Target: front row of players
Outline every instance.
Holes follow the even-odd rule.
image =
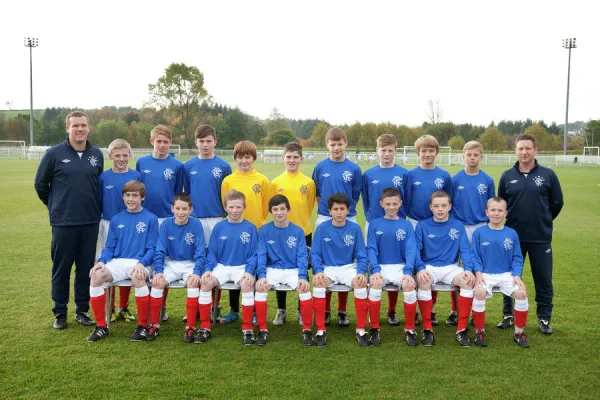
[[[99,341],[109,334],[106,321],[104,283],[132,279],[140,322],[129,340],[155,340],[159,334],[163,291],[172,281],[183,280],[187,288],[187,319],[184,342],[206,343],[211,337],[212,289],[229,281],[242,289],[242,331],[244,344],[266,345],[268,339],[267,316],[267,297],[269,289],[285,286],[298,292],[303,323],[302,339],[304,345],[326,346],[325,308],[327,288],[340,284],[352,287],[355,295],[356,339],[361,346],[381,344],[379,321],[382,289],[389,284],[396,285],[404,293],[405,337],[408,346],[416,346],[415,318],[418,303],[423,319],[422,345],[431,347],[435,342],[431,320],[432,286],[441,283],[460,287],[458,322],[456,340],[462,346],[471,346],[471,340],[467,333],[467,323],[471,310],[476,330],[474,342],[480,346],[487,346],[485,335],[485,299],[492,296],[492,288],[498,287],[503,294],[515,297],[515,341],[522,347],[530,347],[523,330],[527,321],[528,304],[525,286],[520,278],[523,261],[516,232],[505,226],[506,202],[497,196],[488,200],[486,212],[490,222],[476,230],[470,247],[464,225],[448,216],[452,206],[450,196],[444,191],[434,192],[429,200],[433,218],[420,221],[414,231],[410,222],[397,216],[402,203],[400,192],[394,188],[384,189],[380,203],[386,214],[369,223],[366,249],[360,226],[347,219],[351,200],[339,192],[328,198],[328,208],[332,219],[319,225],[315,232],[310,253],[313,272],[313,299],[311,295],[308,272],[308,253],[303,230],[289,221],[290,203],[284,195],[275,195],[268,201],[273,220],[257,232],[253,224],[243,219],[245,194],[231,190],[225,197],[224,205],[229,217],[216,225],[210,237],[207,252],[201,223],[190,215],[193,209],[189,195],[182,193],[175,196],[172,206],[174,217],[165,220],[159,229],[158,218],[141,206],[146,191],[142,182],[130,181],[123,186],[123,198],[127,209],[111,219],[106,246],[98,262],[91,271],[91,304],[98,324],[86,340]],[[258,336],[254,336],[252,320],[255,311],[259,328]],[[146,283],[154,266],[151,291]],[[314,337],[311,329],[313,313],[317,331]],[[370,316],[370,332],[366,332],[367,316]],[[200,315],[200,330],[196,331],[197,315]],[[459,255],[464,266],[458,264]]]

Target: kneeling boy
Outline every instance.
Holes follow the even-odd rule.
[[[494,286],[500,287],[502,293],[515,299],[514,311],[515,321],[515,332],[513,338],[521,347],[530,347],[529,343],[524,333],[528,314],[528,303],[525,285],[520,277],[523,269],[523,259],[517,232],[503,224],[507,213],[507,205],[505,200],[496,196],[487,201],[486,214],[490,221],[487,225],[479,228],[473,233],[472,249],[474,268],[476,273],[475,292],[475,298],[473,302],[473,317],[476,330],[475,339],[475,344],[484,347],[488,345],[485,339],[485,300],[492,296],[492,290]]]
[[[318,346],[326,346],[325,310],[326,304],[326,288],[336,284],[351,286],[355,293],[355,304],[357,321],[356,336],[360,345],[367,345],[371,342],[365,330],[367,315],[367,280],[365,275],[367,271],[367,257],[361,228],[355,223],[346,219],[351,205],[350,200],[345,194],[336,193],[328,198],[327,203],[332,219],[321,223],[316,229],[311,250],[311,261],[314,275],[313,280],[314,311],[317,330],[315,341]]]
[[[130,338],[131,342],[146,340],[150,299],[150,294],[147,284],[149,268],[153,261],[158,233],[158,221],[157,217],[141,205],[145,197],[145,187],[143,183],[134,180],[126,183],[123,187],[122,191],[126,209],[113,217],[110,222],[107,243],[98,262],[90,271],[91,282],[90,287],[91,305],[97,321],[96,329],[88,336],[87,342],[99,341],[109,334],[106,321],[105,308],[106,298],[103,283],[131,279],[134,287],[138,312],[138,326]]]
[[[163,291],[172,281],[183,280],[187,289],[187,322],[184,337],[184,342],[194,342],[195,336],[195,328],[198,311],[198,301],[200,290],[200,282],[206,251],[203,226],[199,220],[189,217],[193,210],[191,198],[187,193],[179,193],[174,196],[171,208],[175,217],[168,218],[161,224],[154,262],[154,277],[152,281],[150,325],[147,340],[155,340],[159,333],[160,325],[160,313],[163,302]]]

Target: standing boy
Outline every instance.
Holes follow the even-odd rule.
[[[370,266],[369,310],[371,325],[371,344],[380,344],[379,321],[381,302],[381,290],[387,284],[398,285],[403,292],[404,300],[405,324],[404,330],[406,340],[409,346],[416,346],[418,343],[415,330],[415,319],[417,308],[417,302],[416,285],[412,275],[415,269],[416,249],[415,235],[411,223],[398,215],[402,204],[400,191],[396,188],[392,187],[382,190],[380,205],[384,210],[384,216],[372,220],[368,227],[367,238],[368,247],[367,249]]]
[[[318,163],[313,171],[312,177],[316,186],[316,200],[318,204],[318,214],[315,229],[323,222],[332,219],[328,207],[328,198],[336,193],[341,193],[347,196],[350,201],[347,219],[356,223],[356,206],[359,200],[362,184],[362,171],[358,165],[346,158],[345,151],[348,143],[346,133],[342,128],[334,127],[328,130],[325,136],[326,145],[329,151],[329,157]],[[338,296],[338,327],[348,327],[350,323],[347,316],[346,309],[348,293],[340,292]],[[331,294],[329,291],[327,298],[326,325],[329,325],[331,308],[330,304]]]
[[[298,292],[303,322],[303,345],[310,346],[314,344],[311,330],[313,305],[308,278],[308,254],[303,229],[290,222],[288,218],[291,208],[287,197],[278,194],[272,197],[269,202],[269,208],[274,220],[260,228],[258,235],[257,274],[255,301],[256,313],[260,331],[256,342],[257,346],[266,344],[268,335],[267,322],[267,302],[268,292],[273,286],[286,285]]]
[[[303,160],[302,146],[294,141],[284,146],[282,159],[287,170],[277,177],[271,182],[271,186],[273,194],[285,195],[290,204],[290,211],[288,215],[289,221],[303,229],[305,238],[306,246],[310,248],[312,244],[311,218],[314,207],[316,195],[316,189],[314,181],[298,170]],[[277,291],[276,293],[278,308],[273,324],[277,326],[283,324],[287,317],[286,297],[287,291]],[[299,325],[303,325],[301,309],[299,308],[297,313],[298,317]]]
[[[106,321],[105,310],[106,297],[103,283],[131,279],[134,287],[138,312],[138,326],[130,338],[131,341],[145,341],[148,331],[148,321],[150,301],[150,292],[147,285],[147,280],[149,269],[153,262],[158,231],[158,221],[156,216],[141,206],[145,196],[145,187],[143,183],[135,180],[126,183],[123,187],[122,192],[126,210],[119,213],[111,219],[106,247],[97,263],[90,272],[91,283],[90,288],[91,303],[94,314],[97,320],[97,324],[93,332],[87,338],[88,342],[99,341],[109,334]]]
[[[335,284],[341,284],[350,286],[354,289],[356,314],[356,335],[359,345],[365,346],[370,344],[370,339],[365,330],[368,308],[367,302],[366,275],[368,262],[361,228],[353,222],[346,219],[351,206],[351,200],[345,195],[341,193],[335,193],[327,199],[329,212],[332,218],[319,225],[316,230],[311,251],[311,259],[313,271],[313,289],[315,322],[318,330],[315,339],[317,346],[326,346],[325,301],[326,288]]]
[[[499,287],[503,294],[515,298],[514,312],[515,316],[515,324],[514,341],[518,343],[520,347],[530,347],[524,332],[528,313],[528,303],[525,285],[521,279],[523,261],[517,232],[503,224],[507,213],[506,201],[495,196],[487,201],[486,214],[489,218],[490,222],[485,226],[478,228],[473,235],[472,249],[474,268],[476,274],[475,291],[475,297],[473,301],[473,317],[476,330],[474,343],[483,347],[487,346],[485,335],[485,299],[492,297],[492,288],[495,286]]]
[[[113,167],[103,172],[99,178],[99,196],[102,206],[102,219],[100,222],[96,252],[96,261],[100,258],[107,241],[110,220],[117,214],[126,209],[122,195],[122,189],[124,184],[132,180],[141,181],[141,174],[135,170],[129,169],[128,165],[131,155],[131,147],[129,143],[123,139],[115,139],[108,147],[109,153],[109,157],[113,162]],[[135,321],[135,318],[128,309],[131,287],[119,287],[119,304],[118,315],[115,311],[114,296],[113,297],[113,314],[114,321],[118,317],[126,321]]]
[[[402,199],[405,197],[405,184],[408,172],[405,168],[398,166],[395,162],[397,150],[397,145],[396,136],[389,134],[385,134],[377,137],[377,146],[376,150],[379,157],[379,165],[371,168],[364,172],[362,180],[362,195],[363,207],[366,220],[365,227],[365,234],[367,238],[367,247],[369,237],[368,232],[370,222],[385,215],[385,211],[381,204],[381,195],[385,188],[396,188],[399,192]],[[396,306],[398,299],[398,292],[392,291],[388,291],[388,324],[395,326],[401,324],[396,314]],[[404,220],[406,216],[400,199],[400,206],[397,212],[400,219]]]

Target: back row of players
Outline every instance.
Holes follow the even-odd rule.
[[[384,134],[376,140],[380,164],[362,172],[359,166],[346,158],[347,135],[341,128],[331,128],[325,136],[330,157],[317,164],[310,179],[299,171],[303,150],[297,142],[285,145],[282,157],[287,170],[271,182],[253,168],[257,156],[255,144],[245,141],[236,144],[233,157],[238,169],[233,173],[228,163],[213,154],[217,142],[215,130],[205,124],[196,129],[196,139],[199,155],[184,164],[168,154],[172,132],[161,124],[151,131],[152,154],[137,160],[136,171],[127,169],[131,146],[120,138],[109,145],[109,156],[115,165],[101,175],[99,185],[104,217],[100,227],[97,263],[91,271],[91,304],[98,324],[87,340],[96,341],[108,336],[103,283],[132,278],[140,321],[130,340],[155,340],[160,331],[160,312],[169,282],[184,279],[188,292],[185,342],[205,343],[211,336],[210,313],[213,287],[233,281],[242,291],[242,328],[244,344],[266,345],[267,339],[267,293],[273,286],[287,285],[299,292],[299,318],[304,345],[325,345],[330,309],[327,287],[339,283],[354,288],[356,313],[356,339],[361,346],[381,344],[379,321],[382,287],[389,283],[400,286],[404,297],[405,335],[408,346],[418,345],[415,324],[418,303],[423,318],[423,346],[434,345],[435,293],[430,290],[435,282],[460,286],[458,301],[452,296],[452,312],[445,324],[457,326],[456,341],[462,346],[472,345],[466,329],[471,310],[476,328],[474,344],[485,346],[485,301],[494,286],[515,299],[515,341],[522,347],[530,347],[523,330],[527,319],[528,305],[525,287],[521,279],[523,260],[516,231],[504,226],[507,202],[496,196],[492,178],[479,169],[483,149],[478,142],[468,142],[464,148],[465,169],[452,177],[434,164],[440,147],[434,136],[422,136],[414,143],[421,165],[410,171],[395,164],[396,142],[394,135]],[[356,205],[361,194],[366,218],[366,248],[361,228],[356,224]],[[399,292],[389,292],[388,323],[399,325],[395,309]],[[349,326],[346,310],[347,293],[340,293],[338,325]],[[223,324],[239,319],[237,293],[230,297],[232,309],[222,320]],[[282,324],[286,317],[284,292],[278,292],[278,311],[274,324]],[[129,293],[121,292],[120,316],[133,319],[126,307]],[[316,201],[318,214],[314,239],[309,222]],[[313,293],[311,297],[308,278],[309,257],[313,268]],[[259,327],[258,337],[253,336],[253,310]],[[145,284],[153,266],[152,290]],[[318,332],[313,336],[311,329],[313,313]],[[272,212],[273,222],[266,224],[267,213]],[[370,332],[366,332],[367,315],[370,315]],[[198,314],[201,329],[195,330]]]

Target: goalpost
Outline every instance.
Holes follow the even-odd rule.
[[[0,140],[0,158],[27,158],[27,147],[25,141],[7,140]]]
[[[172,144],[169,149],[169,153],[175,156],[180,156],[181,154],[181,145],[177,144]]]
[[[398,148],[398,155],[400,155],[401,159],[400,161],[404,164],[419,164],[420,162],[419,158],[415,151],[415,146],[405,146],[402,148]],[[438,154],[436,158],[436,165],[451,165],[452,161],[452,148],[448,146],[440,146]]]
[[[583,149],[583,153],[581,162],[582,164],[586,163],[589,164],[593,163],[596,164],[600,164],[600,147],[596,147],[590,146],[588,147],[584,147]]]

